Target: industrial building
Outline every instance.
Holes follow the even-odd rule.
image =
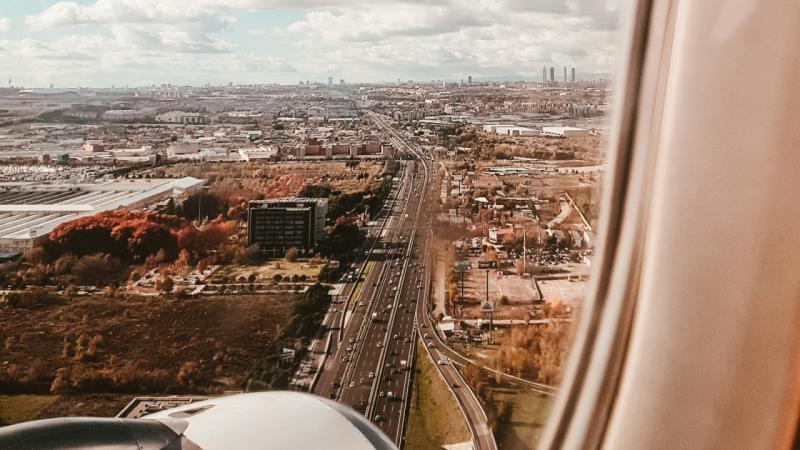
[[[23,253],[41,242],[58,225],[78,218],[116,209],[139,209],[155,203],[168,197],[193,192],[201,187],[206,181],[190,177],[178,179],[150,179],[118,180],[89,184],[44,184],[32,182],[14,182],[0,183],[0,252],[7,254]]]
[[[513,125],[499,124],[487,124],[483,126],[483,131],[502,135],[517,136],[537,136],[541,133],[538,130],[531,128]]]
[[[578,137],[590,135],[588,129],[572,127],[558,127],[542,127],[541,134],[542,136],[557,137]]]
[[[328,199],[304,198],[283,198],[266,200],[250,201],[248,209],[248,246],[257,245],[264,256],[282,257],[288,249],[295,248],[304,254],[309,254],[320,240],[324,239],[324,229],[328,203]]]

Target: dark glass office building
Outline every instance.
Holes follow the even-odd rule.
[[[257,245],[264,256],[282,257],[288,248],[296,248],[304,254],[309,254],[314,248],[317,242],[324,237],[325,216],[327,212],[327,199],[290,198],[250,201],[248,211],[248,246]]]

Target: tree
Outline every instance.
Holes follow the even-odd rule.
[[[93,255],[85,255],[78,259],[73,265],[72,272],[78,282],[84,284],[106,285],[114,281],[127,279],[126,272],[127,266],[122,263],[119,259],[110,255],[98,253]]]
[[[330,186],[314,185],[305,185],[300,191],[298,195],[299,197],[310,198],[328,198],[332,193],[332,189]]]
[[[168,293],[173,291],[174,285],[174,280],[169,276],[164,276],[158,280],[156,284],[156,289],[160,291]]]
[[[286,250],[285,257],[286,261],[291,262],[292,262],[296,261],[299,255],[299,252],[297,248],[292,247]]]
[[[351,220],[339,220],[336,224],[321,249],[324,255],[329,256],[343,255],[350,252],[359,246],[361,236],[360,231],[357,225]]]
[[[177,256],[177,240],[172,230],[178,228],[182,221],[178,217],[142,211],[115,210],[77,219],[60,225],[51,232],[42,247],[51,260],[65,254],[73,254],[77,256],[91,255],[100,253],[107,254],[129,263],[140,263],[162,250],[164,257],[171,261]]]

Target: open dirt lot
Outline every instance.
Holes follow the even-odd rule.
[[[496,270],[489,270],[489,300],[494,302],[495,307],[494,318],[507,318],[526,314],[533,304],[539,300],[538,292],[531,278],[526,279],[515,274],[503,275]],[[457,317],[468,318],[476,318],[481,317],[480,304],[486,297],[486,270],[472,269],[464,274],[464,303],[457,303],[460,315]],[[477,258],[472,261],[473,268],[477,266]]]
[[[571,281],[564,278],[562,279],[551,279],[539,280],[539,284],[546,301],[562,300],[568,304],[576,305],[581,303],[585,297],[587,281]]]

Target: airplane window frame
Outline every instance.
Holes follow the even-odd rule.
[[[669,59],[676,1],[631,0],[628,10],[617,83],[612,122],[614,133],[608,149],[609,170],[603,184],[598,245],[586,298],[570,354],[561,391],[546,426],[539,449],[578,448],[600,448],[611,415],[614,399],[622,373],[629,333],[634,319],[640,267],[642,262],[643,218],[646,214],[656,156],[651,144],[657,138]]]

